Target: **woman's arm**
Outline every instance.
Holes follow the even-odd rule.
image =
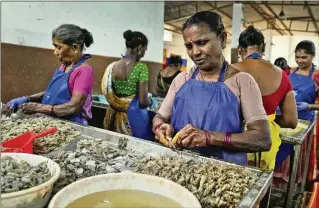
[[[82,67],[74,71],[70,76],[69,80],[73,81],[73,85],[72,96],[69,102],[63,104],[57,105],[47,105],[35,103],[30,102],[22,105],[22,110],[26,113],[30,114],[33,113],[43,113],[59,117],[70,116],[80,113],[86,101],[88,96],[92,93],[93,85],[93,71],[91,67],[83,63]]]
[[[26,96],[29,98],[29,102],[36,102],[40,103],[41,102],[43,97],[45,93],[45,91],[29,96]]]
[[[212,146],[216,146],[243,152],[258,152],[269,151],[271,147],[271,143],[269,131],[269,125],[267,120],[257,120],[247,125],[247,130],[243,133],[228,134],[226,139],[226,133],[218,132],[211,132],[200,130],[193,126],[194,125],[189,124],[183,128],[178,136],[177,141],[177,145],[189,148],[195,147]]]
[[[70,102],[64,104],[58,105],[49,105],[32,102],[28,103],[22,105],[22,111],[27,114],[40,113],[48,114],[51,115],[59,117],[69,116],[74,115],[80,113],[86,101],[87,97],[87,96],[77,92],[73,92]]]
[[[144,82],[139,82],[138,85],[138,92],[139,104],[140,108],[147,108],[148,106],[148,95],[147,97],[148,89],[148,81],[142,81]]]
[[[280,106],[281,115],[276,115],[276,117],[275,121],[280,127],[285,128],[296,128],[296,127],[298,123],[298,118],[295,96],[292,90],[286,94],[285,98]]]

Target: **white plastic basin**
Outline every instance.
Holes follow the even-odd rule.
[[[35,187],[15,192],[9,193],[1,194],[1,208],[41,208],[45,206],[49,201],[53,186],[56,181],[60,175],[60,168],[58,164],[52,160],[48,158],[42,156],[30,154],[20,153],[1,153],[1,158],[9,156],[19,161],[24,160],[32,165],[37,165],[45,161],[46,161],[52,177],[47,181]]]
[[[123,189],[128,190],[136,190],[149,192],[167,197],[177,202],[183,207],[196,208],[200,208],[201,206],[196,197],[189,191],[185,188],[178,184],[166,179],[159,177],[129,172],[124,172],[120,173],[116,173],[100,175],[90,177],[82,179],[71,184],[67,186],[58,192],[53,198],[50,203],[48,208],[63,208],[75,200],[87,195],[93,193],[111,190],[119,190]]]

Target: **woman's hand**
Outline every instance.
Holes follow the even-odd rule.
[[[201,130],[197,128],[191,124],[187,124],[178,134],[177,136],[176,134],[177,139],[175,144],[180,147],[188,148],[197,147],[203,147],[208,146],[209,133],[206,131]]]
[[[12,100],[11,100],[7,103],[7,107],[11,110],[14,110],[15,108],[19,108],[22,104],[27,103],[29,99],[27,98],[29,97],[24,96],[22,97],[16,98]]]
[[[156,135],[155,138],[161,142],[164,146],[172,148],[171,147],[172,136],[174,132],[173,126],[167,123],[163,123],[160,127],[156,129],[155,134]]]
[[[28,103],[26,103],[21,105],[22,112],[26,114],[31,114],[38,113],[40,109],[43,105],[38,103],[32,102]]]
[[[295,103],[297,104],[297,110],[300,111],[305,110],[309,110],[309,104],[305,102],[299,102]]]

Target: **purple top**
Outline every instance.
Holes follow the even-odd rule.
[[[87,118],[91,119],[92,117],[91,107],[93,102],[92,96],[93,82],[93,71],[92,67],[86,64],[82,64],[82,65],[75,69],[70,75],[68,83],[68,85],[71,95],[73,92],[77,92],[83,94],[87,96],[87,99],[83,107],[83,111],[85,114]],[[66,66],[62,64],[59,69],[60,71],[64,71]]]

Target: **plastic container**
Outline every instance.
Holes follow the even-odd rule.
[[[33,142],[34,140],[48,135],[56,132],[57,130],[58,129],[54,127],[44,131],[38,134],[34,134],[33,132],[28,132],[19,136],[2,143],[2,151],[0,152],[17,152],[33,154]]]
[[[200,208],[201,206],[196,197],[189,191],[185,188],[178,184],[166,179],[160,177],[129,172],[123,172],[121,173],[116,173],[100,175],[95,176],[82,179],[71,184],[67,186],[57,193],[50,202],[48,208],[63,208],[75,200],[82,197],[93,193],[110,190],[119,190],[123,189],[128,190],[136,190],[149,192],[167,197],[177,202],[183,207],[196,208]]]
[[[48,158],[42,156],[30,154],[20,153],[1,153],[1,158],[9,156],[19,161],[22,160],[28,161],[27,162],[32,165],[37,165],[42,162],[46,161],[52,177],[46,182],[35,187],[15,192],[9,193],[1,194],[1,208],[41,208],[45,206],[48,202],[50,198],[53,186],[56,181],[60,175],[60,168],[58,164],[52,160]]]

